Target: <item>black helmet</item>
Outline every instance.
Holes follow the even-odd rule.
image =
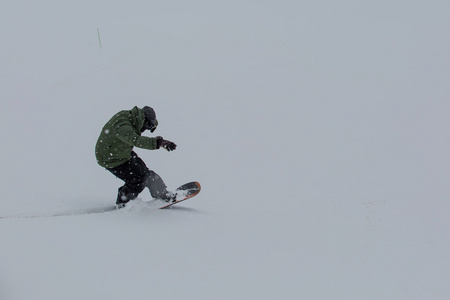
[[[158,125],[158,122],[156,118],[156,114],[154,110],[150,107],[148,106],[144,106],[143,109],[145,117],[144,125],[143,126],[142,130],[149,130],[153,133]]]

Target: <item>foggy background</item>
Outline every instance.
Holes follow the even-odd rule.
[[[6,1],[0,5],[0,123],[1,133],[0,162],[1,196],[0,296],[4,299],[124,299],[175,299],[447,299],[450,294],[446,278],[450,277],[448,226],[450,210],[448,135],[450,105],[449,4],[444,1],[326,1],[171,1],[163,3],[144,1]],[[3,218],[18,216],[34,216],[85,211],[114,204],[121,181],[97,165],[93,150],[102,126],[118,111],[136,106],[153,106],[160,124],[155,133],[178,144],[176,152],[135,150],[151,169],[161,175],[170,189],[195,179],[202,184],[202,193],[171,210],[158,211],[145,190],[128,210],[101,214],[45,218]]]

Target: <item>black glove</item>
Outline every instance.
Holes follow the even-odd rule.
[[[166,140],[164,140],[161,136],[157,136],[159,137],[156,137],[157,145],[158,150],[161,147],[165,148],[168,152],[175,150],[177,146],[176,144],[170,141]]]
[[[176,144],[172,142],[167,140],[164,140],[162,141],[160,146],[164,148],[168,151],[170,152],[171,151],[175,150],[177,146]]]

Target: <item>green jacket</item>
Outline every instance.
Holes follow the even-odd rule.
[[[134,146],[141,148],[152,150],[157,149],[156,138],[141,136],[141,130],[144,124],[145,119],[143,110],[136,106],[131,110],[120,111],[109,120],[103,128],[97,141],[95,152],[97,161],[100,166],[107,168],[114,168],[124,163],[129,160]]]

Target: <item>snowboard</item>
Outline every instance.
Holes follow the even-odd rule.
[[[175,191],[177,195],[176,200],[161,207],[159,208],[162,209],[168,208],[176,204],[186,200],[195,196],[200,192],[201,188],[200,183],[193,181],[195,182],[190,182],[180,186]]]

